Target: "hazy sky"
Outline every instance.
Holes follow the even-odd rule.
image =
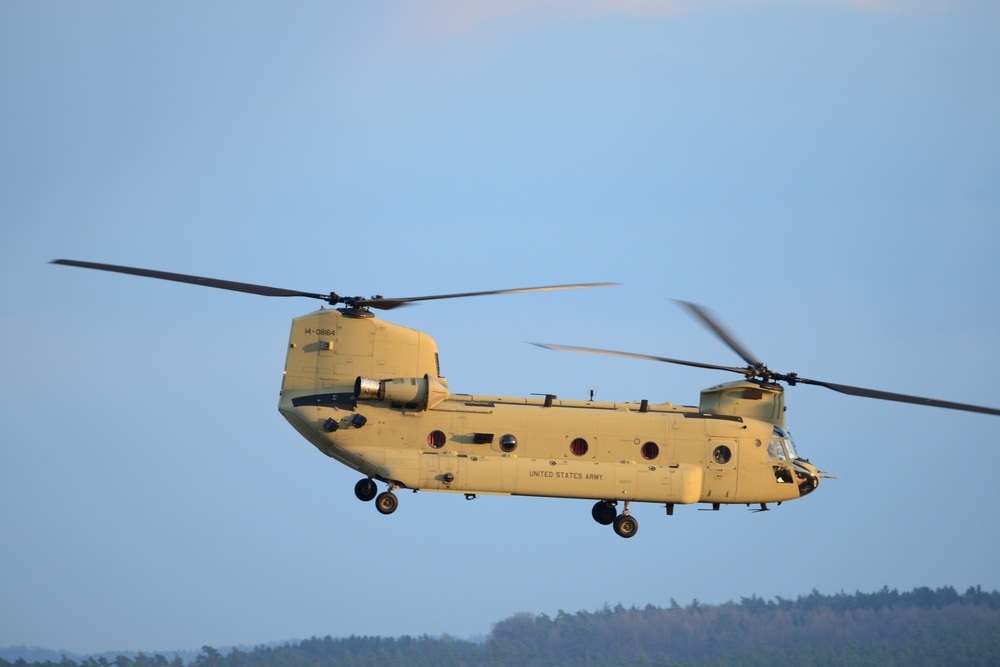
[[[320,455],[276,411],[290,319],[316,305],[54,266],[59,257],[142,266],[310,291],[401,296],[612,280],[625,287],[431,302],[391,313],[391,320],[434,335],[452,391],[628,400],[696,404],[699,389],[733,378],[709,371],[541,350],[527,341],[600,347],[724,364],[741,362],[671,301],[682,298],[710,306],[769,367],[823,380],[1000,407],[1000,5],[991,1],[437,2],[392,3],[236,2],[5,2],[0,5],[0,536],[0,645],[23,644],[75,651],[184,649],[331,635],[478,634],[512,613],[728,600],[928,585],[999,589],[1000,418],[859,399],[808,386],[790,388],[788,418],[802,455],[837,475],[809,497],[757,515],[735,506],[715,513],[638,504],[639,535],[628,541],[591,521],[589,501],[403,493],[398,512],[385,518],[352,494],[357,474]]]

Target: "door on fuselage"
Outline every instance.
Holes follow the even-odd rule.
[[[709,439],[707,447],[707,461],[705,477],[705,495],[710,502],[726,502],[731,499],[735,499],[737,490],[737,441],[728,439]]]

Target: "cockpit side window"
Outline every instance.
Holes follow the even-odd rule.
[[[784,461],[793,459],[797,457],[790,435],[786,430],[775,427],[768,445],[768,455],[771,460]]]
[[[786,433],[786,437],[783,439],[784,443],[785,449],[788,455],[789,459],[794,459],[798,458],[798,456],[790,434]]]
[[[771,440],[769,444],[768,451],[769,457],[773,460],[778,460],[782,461],[786,460],[786,455],[781,440]]]

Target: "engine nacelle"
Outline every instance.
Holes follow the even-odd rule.
[[[356,400],[363,400],[385,402],[412,409],[431,410],[451,395],[448,389],[436,379],[427,374],[422,378],[396,378],[381,380],[372,379],[359,376],[355,382],[354,396]]]

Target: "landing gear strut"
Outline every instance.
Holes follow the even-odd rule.
[[[623,538],[629,538],[635,535],[638,529],[638,523],[636,519],[630,515],[630,501],[624,501],[624,508],[622,514],[615,518],[613,526],[616,533]]]
[[[377,492],[377,486],[375,480],[368,478],[364,478],[357,482],[355,489],[355,495],[360,501],[368,502],[374,499],[376,508],[381,514],[386,515],[393,513],[398,508],[398,499],[392,492],[398,485],[390,484],[387,491],[380,493]]]
[[[624,501],[624,508],[622,514],[617,516],[616,501],[601,500],[595,503],[592,509],[592,518],[601,525],[613,525],[614,531],[623,538],[629,538],[635,535],[638,529],[638,521],[630,515],[630,501]]]

